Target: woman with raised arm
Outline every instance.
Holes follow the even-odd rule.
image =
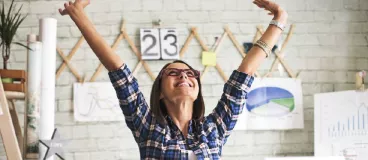
[[[137,81],[127,66],[113,51],[110,47],[97,32],[93,25],[84,12],[84,8],[89,4],[89,1],[78,0],[64,4],[65,9],[59,9],[60,15],[69,15],[78,27],[88,43],[101,62],[107,69],[112,84],[115,90],[128,127],[132,132],[133,136],[139,147],[140,155],[140,159],[220,159],[222,153],[222,149],[235,125],[239,114],[241,114],[244,107],[248,92],[254,79],[253,74],[264,59],[271,53],[271,49],[275,44],[282,32],[287,21],[287,13],[277,4],[269,0],[254,0],[253,3],[259,7],[269,11],[268,15],[273,15],[273,19],[261,38],[256,42],[238,68],[233,71],[229,79],[224,85],[223,92],[213,112],[206,116],[203,115],[205,111],[201,88],[200,73],[185,62],[178,60],[167,64],[163,67],[155,81],[152,88],[150,106],[147,103],[142,93],[139,88]]]

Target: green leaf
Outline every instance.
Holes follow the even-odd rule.
[[[32,49],[25,45],[18,42],[14,42],[12,43],[23,47],[24,47],[29,50],[34,51]]]

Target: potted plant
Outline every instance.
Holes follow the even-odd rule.
[[[28,15],[22,15],[20,12],[22,8],[22,5],[18,10],[14,4],[14,0],[12,0],[10,6],[6,12],[5,7],[4,1],[2,2],[2,6],[0,12],[0,36],[1,40],[0,47],[2,53],[3,63],[3,68],[0,72],[4,78],[2,78],[2,82],[5,83],[13,83],[13,79],[14,80],[21,78],[25,78],[23,77],[13,77],[11,76],[25,75],[25,73],[19,73],[22,72],[26,72],[22,70],[8,70],[7,64],[10,57],[11,52],[11,48],[12,44],[19,45],[28,49],[30,48],[18,42],[13,42],[14,39],[18,28],[27,16]],[[5,85],[4,88],[6,88]]]

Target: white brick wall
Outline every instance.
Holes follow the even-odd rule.
[[[249,160],[263,160],[265,156],[282,155],[288,156],[303,155],[313,155],[314,127],[313,117],[314,113],[313,94],[320,93],[354,89],[354,75],[357,70],[368,70],[368,0],[275,0],[289,12],[289,22],[296,25],[295,32],[286,48],[286,56],[285,60],[293,69],[295,73],[299,72],[302,80],[305,123],[305,128],[301,130],[281,131],[234,131],[223,150],[223,159],[228,160],[242,159]],[[152,22],[161,19],[164,25],[177,27],[180,31],[179,42],[181,48],[189,33],[191,27],[197,27],[200,35],[205,43],[209,46],[213,44],[215,36],[221,36],[224,26],[228,25],[240,44],[251,41],[256,30],[256,25],[262,25],[266,27],[271,18],[263,10],[259,9],[249,1],[243,0],[116,0],[92,1],[91,5],[87,7],[86,12],[108,43],[112,44],[120,31],[121,19],[125,18],[127,31],[138,47],[139,43],[138,29],[142,27],[150,27]],[[82,123],[74,122],[72,94],[72,84],[77,80],[67,67],[56,82],[56,114],[55,119],[56,127],[60,129],[62,136],[70,140],[67,149],[66,159],[70,160],[133,159],[139,159],[138,148],[125,122],[115,123]],[[67,56],[81,35],[79,30],[68,16],[59,16],[57,9],[62,7],[64,2],[59,0],[39,0],[35,1],[17,0],[17,4],[23,4],[23,13],[29,13],[28,17],[21,26],[17,34],[16,39],[21,42],[25,42],[27,33],[38,33],[38,19],[47,16],[58,18],[58,45]],[[223,81],[215,69],[211,67],[209,71],[204,77],[203,88],[207,108],[206,113],[210,112],[217,102],[223,88]],[[72,59],[72,64],[82,76],[91,77],[99,62],[86,42],[83,42],[82,47]],[[220,64],[228,76],[240,64],[241,58],[238,52],[228,38],[226,37],[218,55]],[[199,70],[203,70],[200,59],[200,54],[202,50],[194,38],[184,56],[184,60]],[[9,67],[15,69],[25,69],[26,65],[25,49],[14,45]],[[131,69],[137,64],[137,58],[124,39],[115,52],[126,61]],[[148,102],[152,82],[142,67],[137,77]],[[274,55],[261,65],[259,72],[263,73],[268,70],[273,61]],[[156,74],[166,62],[148,62],[152,69]],[[97,81],[109,81],[106,70],[102,71]],[[0,143],[0,159],[6,159],[2,143]],[[57,69],[61,63],[61,59],[57,54]],[[21,107],[17,107],[21,116],[24,112]],[[18,101],[16,105],[23,105],[23,101]]]

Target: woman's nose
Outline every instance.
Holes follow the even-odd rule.
[[[180,77],[181,78],[187,79],[189,77],[185,74],[187,73],[181,72]]]

